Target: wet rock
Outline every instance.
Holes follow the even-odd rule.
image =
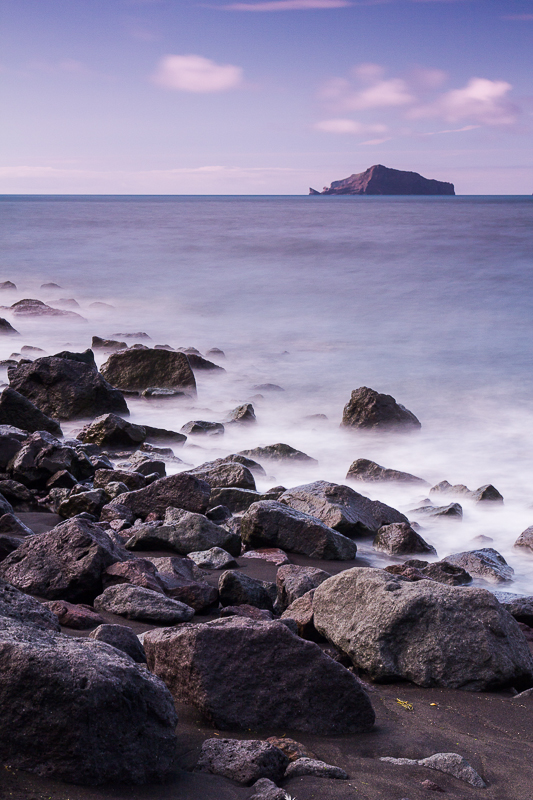
[[[46,482],[46,488],[50,490],[55,488],[72,489],[77,485],[77,480],[68,470],[62,469],[54,473]]]
[[[101,489],[97,489],[88,491],[72,494],[65,500],[59,504],[57,512],[63,518],[70,518],[82,513],[88,513],[98,519],[102,509],[109,499],[105,491]]]
[[[274,781],[281,779],[289,762],[287,756],[280,750],[269,742],[258,740],[235,740],[218,738],[204,740],[203,747],[195,770],[222,776],[243,785],[249,785],[261,778],[267,778]]]
[[[102,589],[102,574],[106,567],[120,560],[121,556],[109,536],[97,525],[79,518],[74,518],[58,525],[49,532],[28,537],[21,545],[0,564],[0,576],[21,590],[50,600],[61,599],[75,603],[91,602]]]
[[[77,439],[85,443],[94,443],[102,447],[106,446],[113,447],[135,447],[144,442],[147,436],[146,429],[142,426],[131,423],[114,414],[105,414],[95,419],[92,423],[83,428],[77,436]]]
[[[128,345],[124,342],[111,339],[104,339],[97,336],[92,336],[91,349],[120,350],[127,349]]]
[[[259,549],[250,550],[241,554],[241,557],[246,558],[263,560],[280,566],[291,563],[290,560],[285,552],[279,548],[257,548]]]
[[[90,606],[83,604],[74,604],[61,600],[43,602],[43,604],[58,618],[60,624],[65,627],[78,630],[83,630],[96,627],[105,621]]]
[[[461,505],[457,503],[453,503],[446,506],[438,507],[430,505],[425,505],[412,510],[409,514],[417,515],[421,515],[432,518],[441,518],[450,519],[458,521],[462,520],[463,512]]]
[[[503,504],[503,498],[496,488],[490,484],[485,485],[474,491],[469,490],[464,484],[451,485],[448,481],[443,481],[430,489],[430,494],[446,494],[456,496],[465,496],[479,503],[494,503]]]
[[[171,697],[162,683],[144,668],[137,666],[130,657],[107,645],[84,638],[70,637],[7,621],[0,628],[0,647],[2,654],[0,689],[0,760],[17,769],[23,769],[46,777],[84,785],[100,784],[111,781],[133,783],[159,782],[169,774],[175,757],[176,739],[174,730],[177,720]]]
[[[300,451],[286,444],[280,443],[262,447],[258,447],[248,450],[243,450],[238,454],[254,459],[263,459],[275,461],[285,461],[301,463],[314,464],[318,463],[315,459]]]
[[[269,500],[252,504],[242,517],[241,524],[241,534],[243,542],[248,549],[267,546],[279,547],[290,552],[301,553],[312,557],[336,560],[350,560],[356,557],[357,548],[354,542],[333,530],[316,518],[278,502]]]
[[[0,534],[0,563],[11,553],[16,550],[20,543],[19,540],[4,534]]]
[[[311,641],[318,642],[324,641],[324,637],[316,631],[314,624],[313,603],[314,589],[312,589],[294,600],[281,615],[281,619],[292,619],[296,622],[299,636],[304,639]]]
[[[306,757],[301,757],[288,765],[285,774],[285,778],[292,778],[307,775],[324,778],[347,780],[350,776],[342,769],[319,760]]]
[[[0,469],[4,472],[7,468],[9,463],[21,448],[28,437],[28,432],[10,425],[2,424],[0,426]],[[0,404],[2,396],[0,394]]]
[[[519,548],[523,548],[533,553],[533,526],[530,526],[522,532],[514,544],[514,547]]]
[[[277,606],[283,611],[297,599],[314,589],[328,578],[332,576],[325,571],[317,568],[294,565],[287,565],[279,567],[276,575],[277,597]]]
[[[240,513],[246,511],[252,503],[265,499],[277,499],[272,497],[268,497],[256,491],[234,487],[213,487],[211,494],[210,503],[218,506],[222,505],[229,509],[231,513]]]
[[[84,480],[91,477],[94,473],[94,468],[86,454],[73,448],[63,446],[60,441],[45,431],[37,431],[28,437],[10,463],[9,466],[13,479],[30,488],[34,486],[42,488],[51,477],[61,470],[66,470],[78,480]]]
[[[132,658],[136,663],[146,663],[146,657],[143,646],[133,631],[128,627],[124,625],[106,624],[101,624],[89,634],[89,638],[106,643],[122,651]]]
[[[9,374],[10,385],[15,390],[26,397],[44,413],[59,419],[70,419],[78,417],[99,415],[111,412],[129,414],[128,409],[122,393],[111,386],[100,374],[95,367],[82,361],[52,356],[38,359],[30,364],[26,364],[12,369]]]
[[[81,315],[71,311],[62,310],[54,308],[37,299],[23,299],[12,305],[11,309],[16,316],[32,316],[37,317],[46,316],[67,317],[79,320],[85,319]]]
[[[11,513],[7,513],[0,516],[0,533],[5,534],[11,534],[19,537],[22,536],[33,536],[33,531],[28,526],[24,525],[18,517]]]
[[[380,393],[367,387],[360,387],[359,389],[352,391],[350,400],[344,408],[341,427],[388,430],[401,429],[420,429],[421,424],[414,414],[398,403],[392,396]]]
[[[7,514],[13,514],[13,509],[10,503],[0,494],[0,514],[4,515]]]
[[[196,385],[193,373],[186,355],[182,353],[163,350],[147,349],[132,349],[125,351],[113,353],[102,367],[102,375],[112,385],[120,389],[129,390],[144,390],[151,387],[181,389],[185,390],[191,395],[196,395]]]
[[[462,552],[446,556],[446,561],[451,564],[463,568],[473,577],[481,578],[490,583],[499,583],[513,581],[514,570],[507,563],[503,557],[494,548],[483,548],[478,550]]]
[[[236,567],[237,563],[234,557],[225,550],[219,547],[213,547],[207,550],[189,552],[188,557],[196,563],[201,568],[214,570],[227,569],[230,567]]]
[[[397,470],[385,468],[370,460],[360,458],[352,463],[345,478],[359,481],[368,482],[394,482],[414,484],[429,486],[428,482],[409,473],[403,472]]]
[[[255,424],[257,421],[252,403],[246,403],[239,406],[232,410],[225,421],[225,424],[233,424],[246,425]]]
[[[95,598],[94,605],[98,611],[106,611],[133,620],[137,620],[157,624],[164,624],[173,625],[191,620],[195,610],[183,603],[164,596],[159,593],[142,587],[126,584],[120,584],[106,588],[103,593]]]
[[[157,480],[145,488],[134,491],[113,500],[109,505],[120,504],[129,509],[135,516],[143,519],[151,512],[163,516],[167,508],[174,507],[197,513],[203,514],[207,509],[210,493],[210,488],[208,484],[194,475],[186,473],[181,473]],[[212,544],[205,547],[197,547],[193,549],[208,549]]]
[[[220,459],[217,459],[216,462],[210,462],[212,463],[233,462],[241,464],[249,469],[253,473],[262,477],[266,477],[266,473],[263,467],[258,462],[239,453],[234,453]]]
[[[113,505],[109,504],[105,505],[102,510],[100,516],[100,522],[119,523],[126,528],[132,525],[135,520],[135,516],[130,509],[122,505],[115,499],[112,501]]]
[[[154,454],[137,450],[130,458],[130,463],[133,470],[143,475],[147,478],[151,475],[156,474],[160,478],[166,477],[166,464]]]
[[[201,550],[208,550],[214,547],[220,547],[235,556],[239,555],[241,547],[240,537],[208,520],[204,515],[183,511],[176,520],[168,524],[156,526],[148,525],[131,528],[131,537],[126,544],[126,548],[130,550],[170,549],[179,554],[184,555]]]
[[[220,602],[222,606],[237,606],[243,604],[270,611],[273,610],[272,598],[262,582],[234,570],[227,570],[220,575],[218,586],[220,598]]]
[[[151,342],[151,337],[145,332],[136,332],[132,333],[115,333],[111,335],[118,338],[128,339],[143,340],[150,340]]]
[[[31,401],[13,388],[5,387],[0,394],[0,425],[9,426],[32,433],[36,431],[47,431],[56,435],[62,435],[60,425],[44,413]]]
[[[380,761],[386,762],[399,765],[405,765],[422,766],[451,775],[477,788],[485,788],[486,784],[478,774],[463,757],[455,753],[438,753],[426,758],[418,760],[403,758],[380,757]]]
[[[59,632],[60,626],[57,617],[43,604],[6,582],[0,579],[0,630],[6,619],[39,629]]]
[[[463,569],[451,564],[444,560],[439,562],[429,563],[425,561],[415,559],[411,559],[401,564],[396,564],[385,567],[385,570],[391,574],[401,576],[407,580],[418,580],[427,579],[454,586],[465,585],[472,582],[472,577]]]
[[[494,592],[494,595],[507,611],[520,623],[533,627],[533,596],[521,596],[506,592]]]
[[[518,625],[489,592],[483,589],[457,588],[430,581],[406,582],[380,569],[354,568],[328,579],[315,590],[313,602],[315,628],[323,635],[350,656],[354,665],[366,671],[375,682],[386,682],[405,679],[423,687],[461,688],[471,691],[483,691],[507,685],[530,685],[533,678],[533,659]]]
[[[194,420],[188,422],[182,426],[181,431],[183,434],[192,435],[220,435],[224,433],[224,425],[220,423],[201,420]]]
[[[0,335],[12,335],[20,335],[18,331],[4,318],[0,318]],[[2,287],[0,284],[0,290]]]
[[[0,480],[0,493],[12,506],[20,511],[32,511],[36,504],[33,493],[26,487],[22,484],[16,481],[10,480]]]
[[[164,583],[158,575],[155,565],[148,559],[135,558],[125,562],[118,562],[106,568],[102,575],[102,582],[104,589],[114,585],[123,584],[129,584],[139,586],[164,594],[165,590]]]
[[[199,370],[200,371],[225,371],[223,368],[212,362],[206,359],[200,355],[196,353],[187,353],[187,357],[191,367],[193,371]]]
[[[199,625],[186,625],[176,629],[153,630],[145,634],[144,642],[149,668],[165,681],[177,701],[192,704],[202,712],[212,724],[223,730],[294,729],[320,735],[333,735],[371,730],[374,722],[374,714],[370,701],[353,674],[323,654],[318,645],[299,639],[281,621],[258,622],[236,616]]]
[[[430,545],[407,523],[395,523],[381,527],[378,531],[374,540],[373,545],[374,549],[393,555],[401,555],[415,553],[429,553],[435,555],[437,554],[435,548]]]

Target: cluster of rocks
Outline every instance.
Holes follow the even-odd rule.
[[[192,705],[220,731],[264,731],[264,740],[207,739],[196,768],[254,787],[255,797],[282,797],[277,782],[304,774],[342,780],[348,777],[341,768],[323,762],[294,740],[267,738],[276,729],[328,735],[368,732],[376,720],[371,700],[357,676],[362,673],[375,682],[408,680],[419,686],[484,691],[508,686],[523,691],[533,686],[533,660],[524,631],[533,621],[533,603],[462,585],[476,580],[502,583],[512,579],[512,570],[491,547],[452,555],[440,561],[412,559],[377,570],[356,563],[358,540],[371,538],[377,553],[438,557],[406,515],[347,486],[320,480],[290,488],[276,486],[259,493],[255,477],[266,475],[261,461],[310,461],[307,455],[283,443],[232,454],[168,476],[165,468],[174,453],[150,443],[165,439],[181,446],[186,434],[129,423],[122,389],[139,391],[145,383],[195,390],[194,378],[188,354],[162,349],[116,349],[99,373],[91,351],[40,358],[9,370],[10,385],[0,396],[0,759],[16,767],[78,783],[158,781],[170,773],[177,748],[175,702]],[[353,394],[346,417],[367,428],[389,415],[384,427],[420,426],[411,413],[365,388],[357,416]],[[240,556],[266,559],[277,567],[275,583],[252,578],[239,569]],[[46,533],[34,534],[16,514],[45,509],[64,519]],[[72,439],[62,439],[58,421],[89,414],[98,416]],[[346,566],[340,573],[290,563],[290,553]],[[403,475],[367,462],[351,472],[402,481]],[[138,638],[128,626],[130,620],[153,626]],[[152,370],[141,384],[139,365],[148,353]],[[532,549],[532,532],[528,528],[516,545]],[[62,633],[60,627],[92,632],[78,639]]]

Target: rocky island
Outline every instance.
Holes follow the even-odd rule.
[[[331,187],[324,187],[322,193],[310,188],[309,195],[455,195],[454,184],[425,178],[419,174],[414,172],[391,169],[382,165],[374,165],[364,172],[352,175],[345,179],[332,182]]]

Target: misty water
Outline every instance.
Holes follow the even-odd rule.
[[[429,521],[408,513],[424,527],[421,535],[436,548],[439,557],[481,546],[472,539],[483,533],[515,570],[515,582],[486,588],[533,594],[533,554],[512,547],[519,534],[533,523],[533,371],[532,367],[533,197],[382,198],[378,197],[4,197],[0,199],[0,281],[14,280],[18,290],[0,293],[0,303],[7,307],[21,298],[38,298],[54,306],[58,300],[76,299],[83,319],[17,317],[5,308],[0,313],[23,335],[0,338],[0,359],[28,344],[50,353],[89,348],[92,335],[111,337],[118,333],[145,331],[155,344],[197,348],[203,354],[215,346],[225,351],[224,374],[197,372],[198,399],[127,399],[132,421],[177,430],[190,419],[223,420],[230,409],[252,398],[258,422],[252,428],[228,427],[223,437],[192,438],[176,453],[186,464],[168,466],[169,473],[244,449],[284,441],[318,460],[318,466],[266,464],[268,477],[257,481],[259,490],[281,484],[288,487],[320,479],[343,483],[350,463],[360,457],[422,477],[432,485],[444,479],[474,489],[491,482],[505,497],[504,505],[476,505],[462,497],[463,521]],[[351,390],[365,385],[392,395],[421,419],[422,431],[408,434],[352,433],[338,426]],[[407,513],[429,495],[418,487],[374,483],[352,487]],[[371,541],[361,542],[361,555],[382,566],[396,559],[372,554]],[[266,382],[280,385],[284,392],[259,392],[252,387]],[[63,424],[66,435],[82,426],[78,420]],[[445,505],[456,498],[432,496],[433,503]],[[40,289],[44,282],[57,282],[61,290]],[[96,301],[113,307],[90,307]],[[328,419],[305,419],[320,413]],[[97,350],[98,364],[106,358]]]

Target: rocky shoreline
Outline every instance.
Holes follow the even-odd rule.
[[[253,798],[257,800],[309,799],[316,796],[417,800],[439,790],[454,798],[531,800],[530,716],[533,699],[533,598],[512,593],[513,569],[486,537],[442,558],[424,537],[426,520],[456,526],[463,516],[461,501],[498,509],[505,499],[490,483],[473,490],[443,481],[432,487],[415,475],[359,457],[349,468],[344,485],[322,480],[258,491],[257,484],[281,463],[316,465],[314,458],[284,442],[249,448],[190,467],[177,454],[186,442],[221,436],[228,427],[252,428],[257,419],[253,402],[245,401],[224,419],[192,419],[176,431],[128,421],[128,398],[196,397],[196,374],[221,371],[221,352],[147,345],[144,333],[122,333],[111,339],[94,338],[85,352],[64,351],[49,356],[30,346],[4,364],[9,382],[0,392],[0,759],[5,768],[0,798]],[[338,415],[343,429],[415,436],[421,421],[391,396],[359,386]],[[406,514],[353,488],[383,483],[417,488],[427,497]],[[14,315],[47,315],[43,302],[25,299],[10,309]],[[533,532],[528,527],[514,544],[525,560],[533,554]],[[64,437],[62,428],[81,418],[87,423]],[[93,352],[105,351],[107,361],[98,369]],[[3,319],[0,328],[10,338],[17,331]]]

